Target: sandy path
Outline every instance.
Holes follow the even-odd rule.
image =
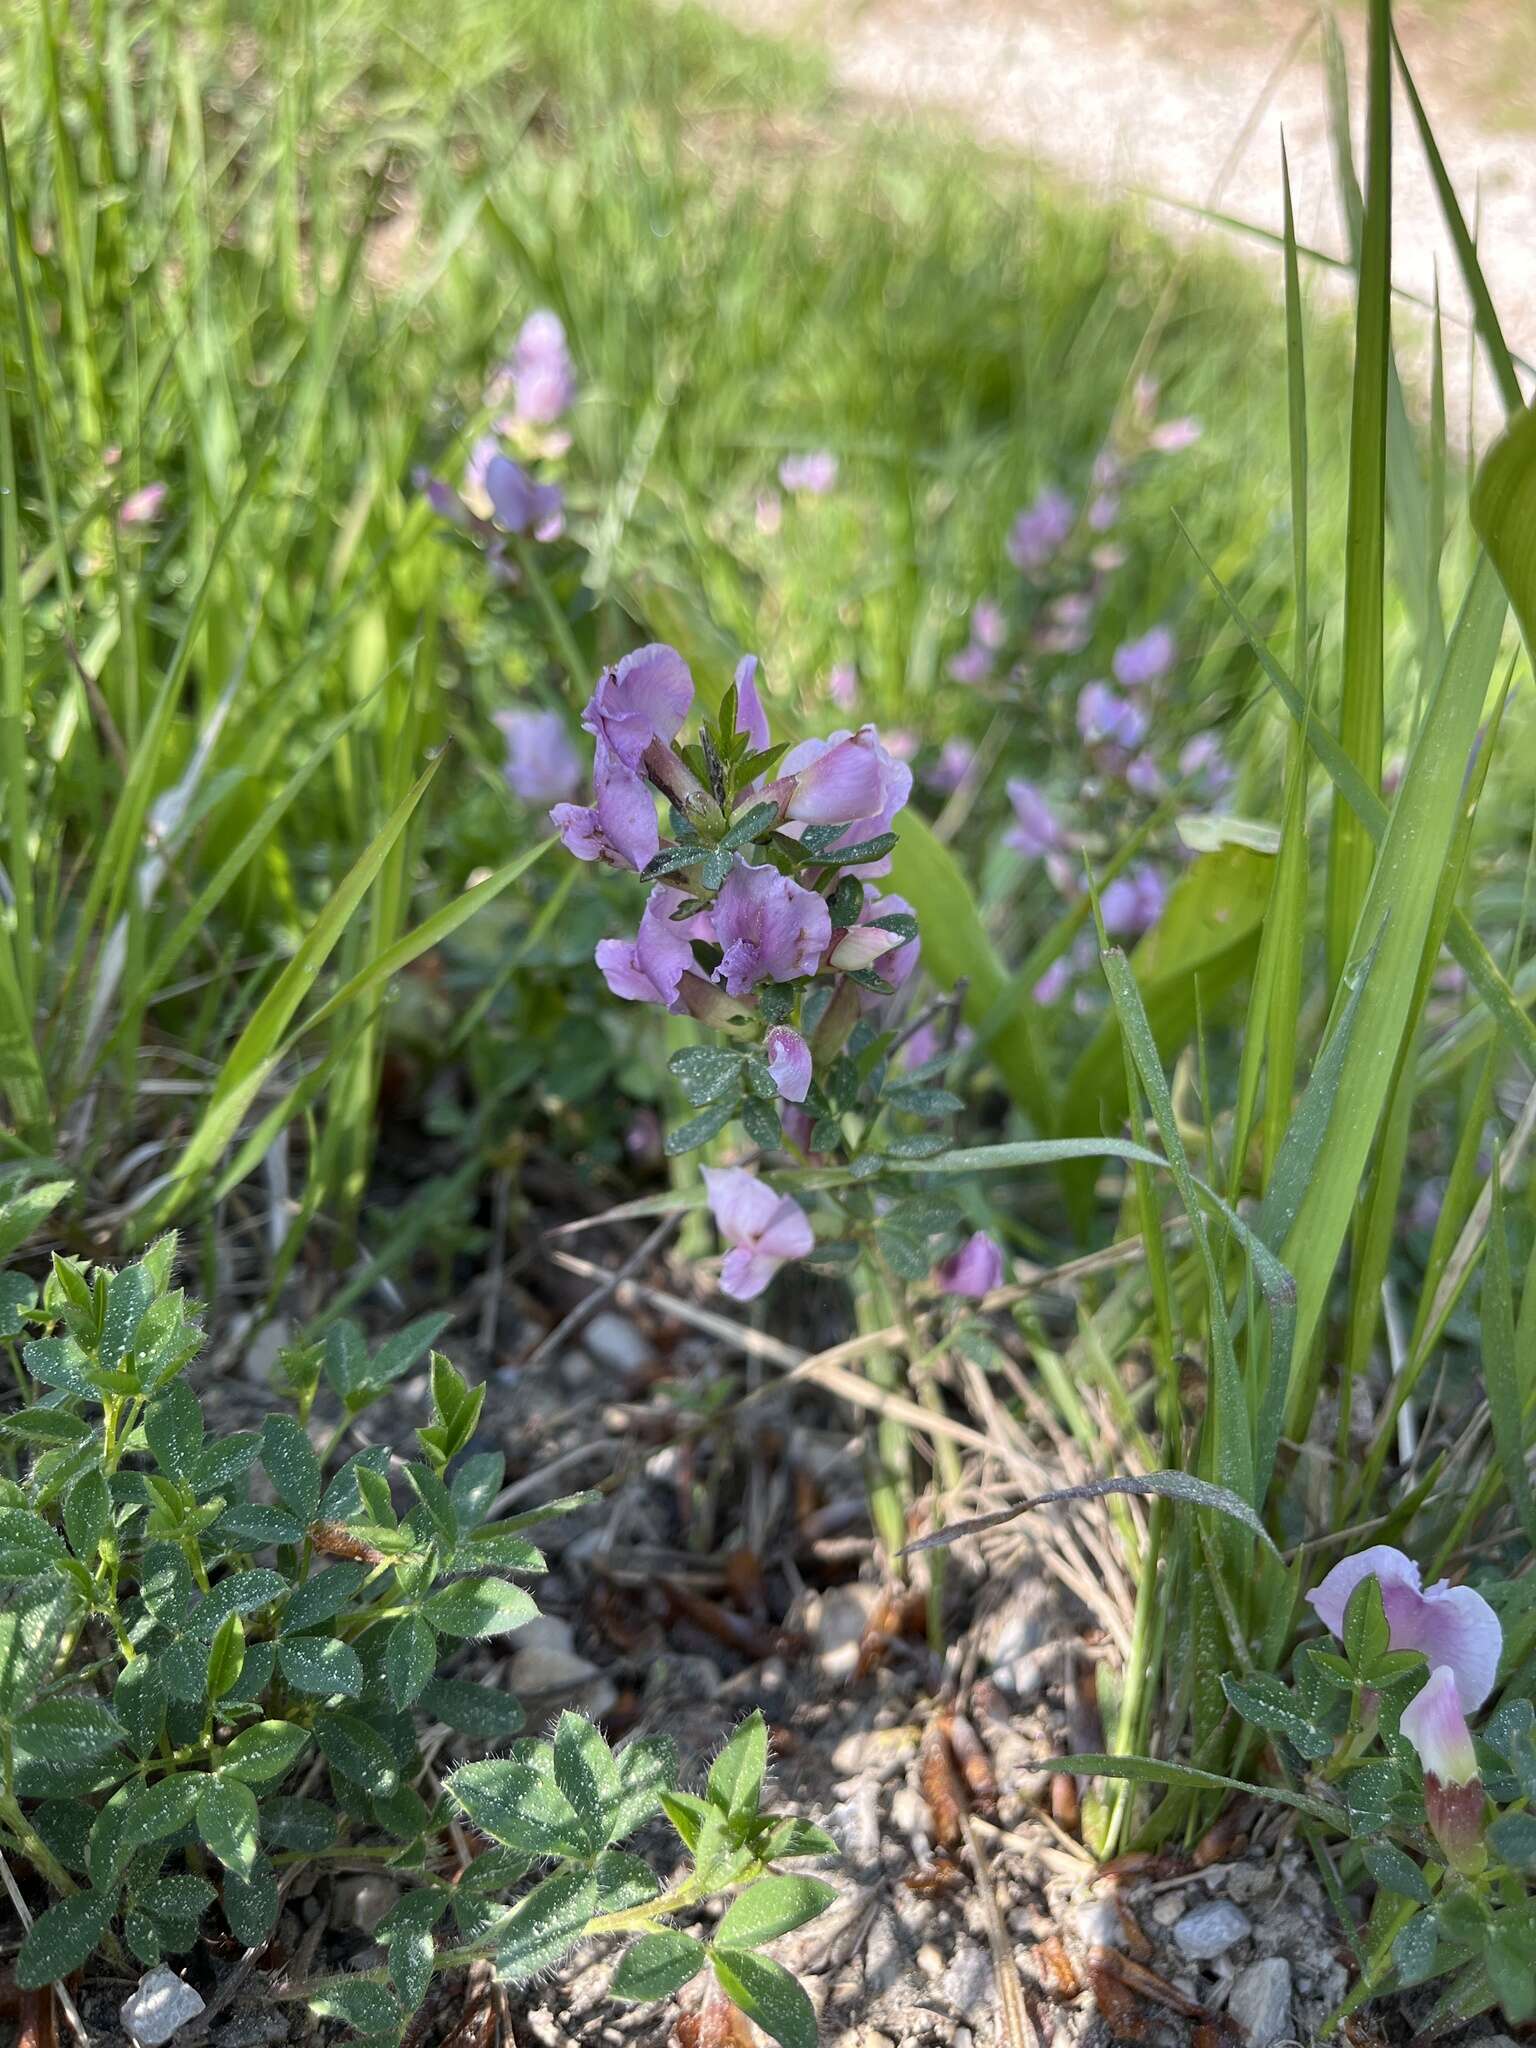
[[[820,37],[845,88],[893,104],[958,112],[980,136],[1027,152],[1095,190],[1145,193],[1159,224],[1178,234],[1222,233],[1197,221],[1183,208],[1205,204],[1289,42],[1316,14],[1298,0],[1238,0],[1239,11],[1203,0],[1138,14],[1107,0],[716,0],[745,25]],[[1536,360],[1536,102],[1520,0],[1483,0],[1482,8],[1399,20],[1402,42],[1469,218],[1480,195],[1483,263],[1511,347]],[[1285,130],[1300,239],[1336,256],[1344,254],[1318,34],[1315,26],[1282,78],[1224,184],[1221,211],[1277,233],[1280,227],[1279,136]],[[1466,312],[1459,274],[1408,109],[1397,93],[1393,278],[1400,287],[1429,298],[1438,268],[1446,311]],[[1467,418],[1465,340],[1447,334],[1452,425]],[[1361,33],[1357,18],[1345,24],[1356,103],[1356,155],[1363,149]],[[1402,316],[1406,379],[1427,357],[1411,310]],[[1486,376],[1478,370],[1478,432],[1482,439],[1499,417]],[[1242,245],[1279,280],[1279,257],[1248,237]]]

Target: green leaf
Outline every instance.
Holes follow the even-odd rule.
[[[1508,428],[1486,453],[1476,475],[1471,498],[1472,522],[1497,570],[1518,619],[1528,649],[1536,649],[1536,415],[1521,405],[1512,415]]]
[[[609,1838],[605,1817],[618,1798],[621,1778],[614,1757],[600,1732],[581,1716],[568,1710],[561,1714],[555,1735],[553,1768],[555,1783],[580,1822],[592,1852],[606,1845]]]
[[[689,1853],[696,1854],[706,1823],[717,1811],[706,1802],[693,1795],[677,1791],[661,1791],[658,1796],[663,1811]]]
[[[1432,1902],[1433,1895],[1427,1880],[1419,1866],[1401,1850],[1387,1840],[1365,1844],[1362,1850],[1362,1859],[1367,1869],[1383,1888],[1397,1895],[1426,1905]]]
[[[836,1856],[841,1854],[839,1846],[829,1834],[814,1824],[798,1817],[788,1817],[775,1825],[763,1843],[762,1852],[765,1861],[790,1860],[794,1858]]]
[[[1392,1943],[1393,1962],[1400,1986],[1407,1987],[1425,1981],[1435,1973],[1438,1930],[1434,1916],[1428,1913],[1420,1913],[1413,1916],[1399,1931]]]
[[[318,1713],[314,1726],[314,1736],[323,1754],[340,1774],[373,1796],[388,1797],[400,1782],[400,1772],[391,1751],[377,1731],[358,1715],[340,1710]]]
[[[276,1924],[280,1902],[276,1876],[272,1864],[264,1857],[258,1857],[252,1871],[244,1876],[234,1871],[226,1872],[222,1900],[225,1917],[233,1934],[250,1949],[265,1942]]]
[[[16,1581],[35,1577],[66,1556],[64,1543],[55,1530],[39,1515],[29,1510],[0,1507],[0,1581]]]
[[[141,1325],[154,1297],[154,1283],[151,1273],[141,1264],[130,1266],[112,1275],[107,1284],[107,1300],[98,1349],[98,1364],[104,1372],[116,1371],[132,1351]]]
[[[1527,1874],[1536,1872],[1536,1816],[1522,1811],[1503,1814],[1488,1830],[1488,1844],[1502,1860],[1512,1868]]]
[[[79,1591],[55,1573],[22,1586],[0,1617],[0,1714],[14,1714],[27,1704],[51,1672],[63,1636],[82,1604]]]
[[[240,1731],[216,1758],[216,1768],[220,1774],[254,1784],[269,1783],[281,1778],[309,1743],[309,1731],[291,1722],[275,1719],[258,1722]]]
[[[256,1798],[248,1786],[235,1777],[216,1776],[207,1780],[195,1807],[199,1835],[221,1863],[241,1877],[249,1878],[254,1873],[259,1846],[259,1822]]]
[[[523,1743],[510,1757],[462,1765],[446,1779],[446,1790],[481,1831],[503,1846],[532,1857],[586,1853],[584,1832],[573,1809],[554,1781],[552,1756],[546,1747]]]
[[[79,1892],[50,1907],[38,1917],[22,1943],[15,1967],[16,1984],[20,1990],[39,1989],[67,1978],[88,1960],[105,1932],[113,1910],[115,1895],[94,1890]]]
[[[1536,2012],[1536,1975],[1533,1971],[1529,1922],[1510,1915],[1501,1918],[1488,1932],[1484,1948],[1484,1958],[1489,1980],[1507,2022],[1513,2026],[1524,2025]]]
[[[337,1837],[338,1815],[332,1808],[317,1800],[296,1796],[283,1796],[263,1801],[261,1808],[263,1838],[275,1847],[306,1851],[316,1851],[331,1846]]]
[[[715,1103],[682,1125],[667,1133],[664,1143],[664,1151],[668,1157],[675,1157],[702,1146],[722,1131],[735,1115],[735,1100]]]
[[[406,2012],[414,2012],[424,1998],[436,1957],[432,1931],[445,1908],[445,1895],[434,1888],[406,1893],[387,1915],[377,1930],[377,1938],[387,1951],[390,1979]]]
[[[1517,1353],[1514,1295],[1507,1227],[1503,1200],[1501,1161],[1496,1154],[1489,1183],[1490,1200],[1482,1304],[1482,1354],[1486,1392],[1500,1471],[1510,1503],[1519,1519],[1528,1543],[1536,1544],[1536,1498],[1527,1469],[1525,1411],[1533,1361],[1522,1362]]]
[[[717,1947],[712,1954],[713,1969],[723,1992],[744,2013],[784,2048],[817,2048],[817,2025],[814,2010],[806,1993],[786,1968],[768,1958],[749,1951],[726,1951]]]
[[[207,1689],[209,1699],[217,1701],[232,1692],[239,1681],[245,1662],[245,1632],[239,1615],[230,1615],[218,1628],[209,1653]]]
[[[1350,1595],[1344,1618],[1343,1646],[1349,1664],[1359,1678],[1374,1679],[1378,1664],[1390,1649],[1390,1629],[1386,1618],[1381,1583],[1374,1574],[1359,1583]]]
[[[152,1454],[161,1470],[180,1483],[189,1485],[195,1474],[204,1439],[204,1423],[200,1404],[185,1380],[178,1380],[149,1404],[144,1416],[144,1431]]]
[[[755,1711],[738,1728],[711,1767],[708,1780],[708,1798],[717,1809],[732,1819],[749,1818],[757,1814],[767,1763],[768,1751],[766,1723],[760,1711]]]
[[[365,2037],[397,2033],[403,2017],[393,1994],[382,1985],[362,1978],[337,1977],[315,1984],[307,2000],[311,2012],[322,2018],[341,2020]]]
[[[320,1461],[303,1426],[290,1416],[267,1416],[262,1429],[260,1459],[281,1502],[305,1525],[314,1520],[320,1505],[322,1487]]]
[[[318,1573],[296,1588],[285,1605],[281,1625],[282,1635],[289,1635],[312,1629],[331,1619],[344,1608],[368,1577],[369,1567],[363,1563],[344,1562]]]
[[[421,1615],[439,1633],[458,1638],[482,1638],[515,1630],[536,1617],[539,1609],[526,1591],[499,1578],[459,1579],[437,1591],[422,1604]]]
[[[676,1745],[668,1736],[648,1736],[628,1742],[616,1755],[620,1791],[608,1810],[607,1840],[622,1841],[660,1810],[662,1795],[675,1785],[678,1768]]]
[[[706,1960],[706,1948],[693,1936],[672,1930],[642,1936],[625,1951],[610,1981],[608,1994],[617,1999],[633,2002],[650,2001],[672,1995],[695,1976]]]
[[[385,1651],[385,1672],[392,1700],[397,1709],[403,1710],[415,1703],[432,1677],[438,1654],[437,1638],[427,1622],[418,1615],[403,1617],[390,1631]]]
[[[1273,1734],[1282,1735],[1305,1758],[1316,1761],[1333,1753],[1334,1739],[1312,1723],[1288,1688],[1278,1678],[1258,1672],[1249,1679],[1243,1682],[1225,1674],[1220,1681],[1229,1704],[1244,1720]]]
[[[333,1637],[314,1635],[285,1636],[277,1642],[277,1662],[285,1680],[295,1690],[309,1695],[359,1697],[364,1690],[364,1673],[360,1659],[353,1647]]]
[[[200,1793],[210,1780],[203,1774],[187,1772],[170,1775],[129,1794],[121,1807],[105,1807],[92,1831],[89,1860],[92,1878],[98,1884],[125,1867],[137,1850],[176,1833],[192,1819]]]
[[[368,1362],[360,1383],[361,1388],[371,1393],[377,1392],[414,1369],[452,1319],[447,1311],[435,1311],[416,1319],[384,1342]]]
[[[579,1942],[596,1910],[597,1880],[591,1873],[572,1869],[547,1878],[528,1892],[518,1906],[513,1920],[499,1939],[494,1958],[495,1977],[503,1983],[522,1984],[554,1966]]]
[[[715,1945],[724,1948],[757,1948],[798,1927],[822,1913],[837,1897],[835,1889],[821,1880],[806,1876],[775,1875],[760,1880],[732,1900],[715,1933]]]
[[[463,1680],[437,1678],[428,1683],[417,1702],[421,1712],[443,1722],[453,1729],[489,1741],[516,1735],[524,1725],[524,1712],[514,1697],[495,1688]]]
[[[40,1702],[16,1719],[14,1730],[16,1745],[30,1757],[66,1762],[83,1762],[102,1756],[124,1741],[126,1732],[116,1715],[98,1702],[74,1698],[52,1698]]]
[[[88,1565],[94,1562],[102,1540],[113,1528],[113,1510],[105,1476],[99,1468],[93,1467],[76,1480],[65,1496],[63,1514],[66,1534],[75,1555]]]
[[[668,1067],[678,1081],[684,1095],[693,1107],[702,1108],[728,1095],[733,1101],[740,1088],[742,1054],[727,1049],[708,1046],[688,1046],[675,1051],[668,1060]]]
[[[599,1887],[598,1911],[602,1915],[628,1911],[657,1897],[660,1891],[659,1881],[648,1863],[640,1857],[613,1849],[605,1849],[597,1858],[593,1868]]]
[[[277,1572],[265,1569],[255,1569],[234,1574],[218,1583],[192,1616],[190,1626],[193,1634],[210,1641],[230,1614],[248,1614],[282,1599],[288,1593],[288,1584]]]

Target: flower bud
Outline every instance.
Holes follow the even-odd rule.
[[[642,764],[649,779],[683,815],[696,825],[713,832],[723,831],[725,819],[714,797],[673,748],[658,736],[648,743],[642,757]]]
[[[1437,1665],[1427,1683],[1403,1711],[1400,1730],[1418,1753],[1424,1772],[1426,1812],[1431,1831],[1452,1867],[1468,1876],[1482,1869],[1487,1858],[1483,1843],[1485,1795],[1472,1738],[1458,1695],[1455,1674],[1450,1665]]]

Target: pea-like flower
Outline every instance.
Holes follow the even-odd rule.
[[[1140,862],[1108,884],[1101,894],[1100,909],[1106,931],[1112,937],[1138,937],[1158,922],[1166,906],[1167,886],[1159,870],[1147,862]]]
[[[153,523],[159,517],[168,493],[168,485],[160,480],[148,484],[131,493],[123,500],[118,513],[119,526],[129,529]]]
[[[485,490],[498,523],[515,536],[529,533],[543,543],[557,538],[564,528],[564,497],[559,485],[536,483],[521,465],[499,452],[486,465],[484,477]]]
[[[839,471],[838,457],[829,450],[821,449],[786,457],[779,466],[778,477],[783,489],[792,493],[818,496],[827,495],[836,487]]]
[[[553,711],[514,709],[495,714],[495,721],[505,737],[507,748],[505,775],[512,792],[525,802],[547,804],[570,797],[581,782],[582,764],[560,715]]]
[[[1399,1728],[1418,1754],[1423,1769],[1426,1813],[1430,1828],[1450,1864],[1467,1875],[1474,1873],[1484,1865],[1483,1831],[1485,1796],[1472,1736],[1458,1692],[1457,1672],[1448,1664],[1434,1667],[1426,1684],[1402,1712]]]
[[[624,1000],[655,1003],[681,1015],[685,1008],[679,997],[683,976],[696,966],[691,940],[709,936],[709,920],[703,915],[677,921],[673,915],[688,900],[681,891],[659,884],[651,893],[634,940],[612,939],[599,941],[594,956],[612,994]]]
[[[1342,1638],[1345,1613],[1351,1595],[1362,1581],[1373,1576],[1379,1582],[1392,1650],[1415,1650],[1424,1653],[1433,1671],[1446,1666],[1451,1672],[1462,1713],[1474,1712],[1488,1696],[1494,1684],[1502,1647],[1502,1627],[1492,1605],[1472,1588],[1442,1580],[1425,1590],[1418,1565],[1401,1551],[1385,1545],[1370,1547],[1339,1562],[1308,1597],[1310,1605],[1333,1634]]]
[[[1112,656],[1112,667],[1116,680],[1125,688],[1143,687],[1161,680],[1172,667],[1177,651],[1174,636],[1168,626],[1159,624],[1140,637],[1123,643]]]
[[[532,425],[549,425],[559,419],[572,403],[576,390],[576,371],[568,348],[564,326],[557,314],[546,308],[532,312],[520,327],[506,372],[511,382],[516,417]]]
[[[582,724],[608,747],[621,765],[638,774],[646,749],[655,738],[671,744],[694,702],[694,684],[685,661],[670,645],[654,643],[638,649],[604,672],[583,714]]]
[[[1006,1274],[1003,1250],[989,1234],[978,1230],[953,1254],[941,1262],[934,1270],[934,1283],[942,1292],[965,1298],[980,1299],[1001,1285]]]
[[[1016,567],[1027,573],[1044,568],[1069,538],[1075,521],[1076,511],[1072,499],[1058,489],[1047,487],[1039,492],[1034,500],[1016,516],[1007,540],[1007,553]]]
[[[810,1049],[802,1034],[787,1026],[776,1026],[769,1031],[764,1042],[768,1070],[785,1102],[798,1105],[805,1101],[812,1079],[813,1063]]]
[[[830,943],[833,929],[825,900],[768,865],[754,866],[737,857],[716,899],[712,918],[713,934],[722,954],[717,974],[731,996],[744,997],[763,981],[786,982],[816,973]]]
[[[834,847],[851,847],[886,833],[911,794],[913,779],[911,768],[882,743],[871,724],[852,732],[839,730],[826,739],[806,740],[786,754],[780,772],[781,782],[796,781],[786,814],[791,821],[804,824],[848,821],[847,829],[839,835]],[[858,877],[874,877],[890,872],[890,855],[844,870]]]
[[[1036,785],[1024,778],[1011,778],[1006,785],[1006,791],[1014,812],[1015,822],[1003,836],[1004,844],[1028,859],[1036,859],[1061,845],[1061,829],[1049,803]]]
[[[1094,680],[1085,684],[1079,696],[1076,715],[1080,734],[1090,745],[1109,742],[1131,752],[1140,746],[1148,731],[1149,717],[1142,705],[1119,695],[1105,680]]]
[[[779,1195],[747,1168],[703,1168],[708,1204],[719,1231],[729,1247],[721,1272],[721,1289],[734,1300],[747,1301],[761,1294],[783,1263],[808,1256],[814,1247],[814,1235],[808,1216],[792,1197]]]
[[[743,657],[736,667],[734,680],[738,696],[737,731],[748,738],[754,751],[762,751],[769,747],[771,739],[770,728],[757,686],[758,657],[750,654]]]

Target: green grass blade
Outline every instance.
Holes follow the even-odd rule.
[[[135,1242],[159,1231],[182,1206],[221,1157],[280,1056],[284,1033],[320,970],[416,809],[442,762],[440,755],[415,783],[335,891],[226,1058],[207,1106],[169,1179],[134,1221]]]
[[[1383,617],[1385,565],[1388,364],[1390,344],[1391,157],[1390,52],[1387,0],[1370,0],[1367,165],[1359,277],[1349,459],[1349,485],[1339,737],[1342,748],[1372,790],[1379,789],[1383,735]],[[1335,796],[1331,825],[1325,936],[1331,986],[1339,983],[1370,882],[1374,853],[1368,833],[1342,796]]]
[[[1525,1390],[1531,1380],[1530,1360],[1518,1356],[1512,1274],[1499,1159],[1495,1158],[1491,1180],[1491,1203],[1482,1300],[1482,1353],[1487,1398],[1498,1460],[1507,1494],[1529,1542],[1536,1545],[1536,1501],[1526,1463]]]
[[[1480,466],[1473,487],[1471,505],[1473,525],[1496,566],[1524,634],[1528,652],[1536,653],[1536,411],[1522,411],[1488,452]]]

